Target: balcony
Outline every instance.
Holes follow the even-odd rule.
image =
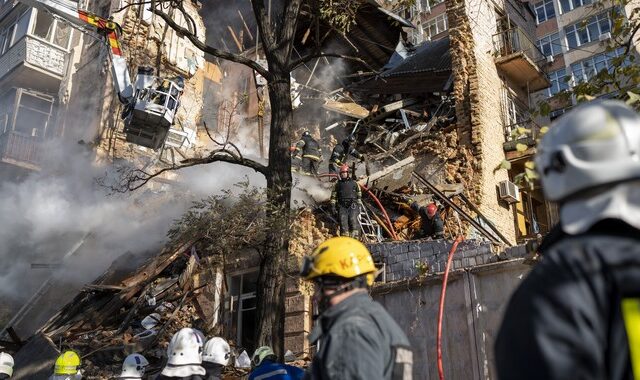
[[[493,36],[494,53],[496,66],[510,79],[521,87],[528,88],[529,92],[539,91],[552,85],[545,74],[538,65],[544,62],[545,58],[538,48],[519,27],[514,27]]]
[[[512,156],[518,153],[515,145],[520,144],[526,145],[528,149],[524,152],[525,156],[530,148],[534,147],[541,127],[531,119],[528,119],[512,124],[504,126],[505,140],[506,141],[503,145],[504,152],[515,152],[509,155]]]
[[[38,37],[29,35],[25,35],[22,39],[17,42],[7,51],[0,58],[0,82],[9,83],[13,86],[31,88],[36,88],[46,91],[57,92],[58,88],[66,70],[67,51]]]
[[[35,170],[39,170],[39,159],[41,151],[42,139],[26,135],[16,131],[8,131],[0,136],[0,162],[14,165],[28,169]]]

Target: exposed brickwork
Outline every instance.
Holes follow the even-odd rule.
[[[388,282],[399,281],[413,278],[423,274],[432,274],[439,273],[445,270],[448,253],[452,245],[452,241],[438,240],[436,241],[411,241],[382,243],[370,245],[369,248],[376,262],[384,264],[385,268],[384,278]],[[492,248],[490,243],[473,240],[465,240],[458,245],[452,263],[451,270],[473,267],[494,262],[500,259],[524,257],[527,253],[525,246],[518,246],[510,248],[499,255],[492,252]]]

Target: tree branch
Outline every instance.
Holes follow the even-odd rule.
[[[245,65],[246,66],[254,70],[264,77],[268,81],[272,81],[272,75],[264,68],[256,62],[241,55],[223,51],[208,45],[199,40],[193,33],[177,24],[171,17],[164,12],[158,9],[152,9],[153,13],[161,17],[165,22],[169,26],[178,33],[186,37],[195,47],[204,52],[210,54],[219,58]]]
[[[269,17],[266,12],[263,0],[251,0],[251,3],[258,28],[259,33],[263,43],[265,46],[264,50],[268,51],[272,49],[275,43],[272,25],[270,23]]]
[[[266,177],[268,168],[265,165],[253,160],[245,158],[225,148],[211,151],[207,157],[199,158],[192,158],[181,161],[181,165],[175,165],[161,169],[153,173],[149,173],[141,169],[130,169],[122,174],[123,182],[118,186],[110,186],[112,190],[123,193],[136,190],[142,187],[154,178],[159,176],[165,172],[178,170],[190,167],[208,164],[215,162],[225,162],[250,168]]]

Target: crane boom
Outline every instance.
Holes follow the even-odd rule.
[[[110,55],[112,62],[112,69],[113,79],[121,102],[128,104],[132,101],[134,94],[134,88],[132,84],[126,60],[122,53],[121,45],[118,39],[121,29],[117,23],[86,11],[78,9],[78,3],[67,0],[18,0],[27,5],[48,13],[69,23],[86,33],[85,27],[89,26],[96,30],[105,40],[108,44],[110,49]]]

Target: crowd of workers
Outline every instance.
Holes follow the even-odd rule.
[[[624,103],[607,100],[592,102],[578,107],[554,123],[539,145],[536,162],[546,198],[559,203],[560,223],[545,239],[539,249],[543,257],[514,293],[508,305],[495,344],[495,362],[499,379],[593,379],[632,380],[640,377],[640,117]],[[409,339],[385,309],[370,296],[368,291],[378,273],[368,249],[355,238],[340,236],[325,241],[303,260],[300,272],[302,279],[313,282],[318,315],[308,340],[318,348],[308,371],[280,364],[270,347],[258,348],[252,358],[253,370],[249,380],[332,379],[412,379],[414,358]],[[167,363],[158,379],[218,379],[223,366],[228,364],[230,352],[228,344],[219,338],[213,338],[205,344],[201,332],[185,327],[173,336],[167,352]],[[80,359],[74,352],[65,352],[57,359],[52,379],[76,379]],[[120,378],[141,379],[147,362],[141,355],[133,354],[125,359]],[[0,353],[0,379],[11,377],[13,361],[9,355]],[[426,207],[422,212],[434,216],[433,208]],[[438,228],[438,222],[434,222],[430,229]]]

